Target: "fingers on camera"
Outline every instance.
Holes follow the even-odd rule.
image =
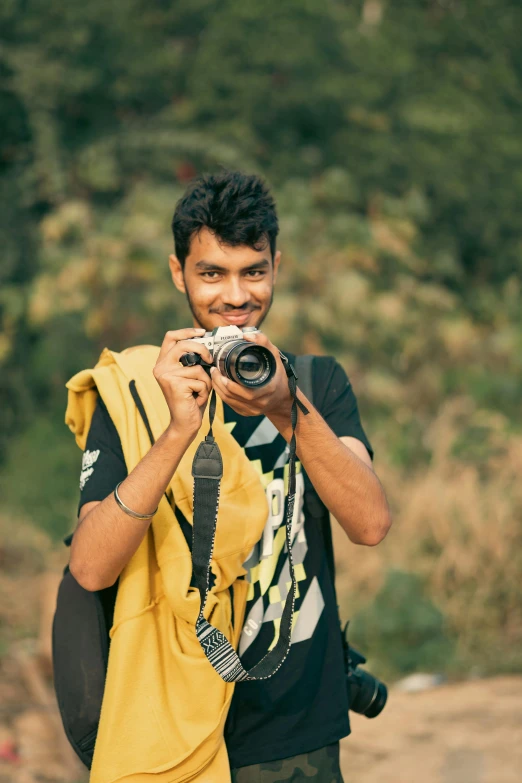
[[[204,361],[210,364],[212,362],[212,358],[207,348],[199,343],[187,340],[183,340],[175,343],[168,352],[168,357],[169,361],[178,362],[184,354],[191,353],[196,353],[200,355]]]
[[[208,389],[210,382],[208,376],[204,369],[199,365],[185,368],[180,365],[176,365],[175,367],[159,373],[155,372],[154,374],[160,385],[171,385],[174,389],[180,385],[180,381],[197,381],[205,384]]]
[[[162,360],[175,344],[181,341],[196,337],[201,337],[206,330],[193,328],[192,328],[188,328],[177,330],[171,330],[166,332],[160,350],[158,361]]]

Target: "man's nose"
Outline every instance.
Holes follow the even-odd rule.
[[[249,292],[243,288],[240,280],[231,280],[225,291],[223,297],[225,303],[236,308],[240,308],[249,301]]]

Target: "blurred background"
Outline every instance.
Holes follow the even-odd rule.
[[[116,351],[137,343],[160,343],[165,332],[191,323],[188,308],[170,281],[167,258],[172,249],[170,222],[175,204],[192,176],[222,165],[264,175],[275,192],[280,217],[283,263],[273,310],[264,328],[276,345],[292,351],[334,354],[346,369],[358,397],[363,423],[376,450],[375,464],[394,510],[394,529],[377,549],[356,547],[337,534],[338,587],[343,619],[351,618],[352,641],[368,655],[370,671],[394,684],[388,705],[377,721],[353,720],[354,734],[343,745],[345,781],[479,783],[519,781],[522,716],[522,318],[521,295],[522,247],[522,6],[518,0],[264,0],[155,0],[44,0],[4,0],[0,9],[0,418],[0,782],[86,781],[86,773],[70,754],[54,704],[50,660],[50,630],[57,586],[69,554],[61,539],[75,527],[81,454],[64,422],[67,379],[81,368],[93,366],[105,345]]]

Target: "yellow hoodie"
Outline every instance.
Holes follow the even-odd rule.
[[[202,783],[227,783],[231,776],[222,732],[235,685],[223,681],[205,657],[194,631],[199,609],[199,594],[190,585],[192,569],[191,555],[172,508],[164,494],[143,542],[121,573],[116,600],[105,691],[89,783],[176,783],[181,780]],[[223,406],[219,397],[213,431],[222,453],[224,467],[212,567],[215,578],[205,609],[205,617],[228,638],[237,650],[244,613],[248,583],[240,578],[246,573],[242,565],[255,543],[260,539],[268,514],[267,499],[258,474],[223,423]],[[132,470],[150,448],[149,436],[129,390],[129,382],[134,379],[156,440],[164,432],[170,421],[169,409],[152,372],[160,349],[153,346],[135,346],[119,353],[104,349],[95,368],[80,371],[67,382],[68,402],[65,421],[84,450],[98,393],[102,397],[119,434],[128,471]],[[208,409],[198,436],[189,447],[170,483],[175,502],[188,521],[192,524],[193,495],[192,461],[197,447],[208,430]],[[232,626],[231,586],[233,586],[234,622]]]

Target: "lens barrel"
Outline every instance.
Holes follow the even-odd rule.
[[[273,354],[267,348],[239,339],[224,343],[219,349],[214,362],[222,374],[232,380],[245,386],[258,388],[267,384],[275,374],[276,364]]]
[[[351,670],[347,678],[349,689],[349,708],[353,711],[364,715],[369,718],[373,718],[380,714],[386,704],[388,692],[386,686],[371,674],[362,669],[357,668]]]

